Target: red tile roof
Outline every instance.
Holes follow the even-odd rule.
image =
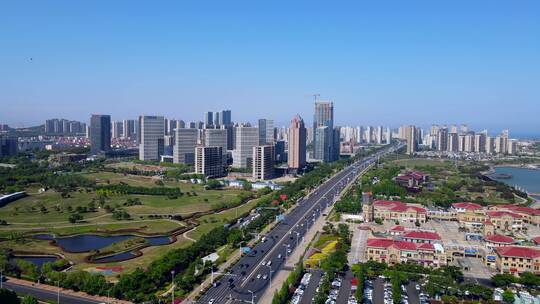
[[[485,238],[486,241],[494,243],[501,243],[510,244],[514,243],[514,239],[511,237],[503,235],[498,234],[494,234]]]
[[[536,245],[540,245],[540,236],[539,236],[532,238],[532,240]]]
[[[478,204],[470,202],[460,202],[452,204],[453,207],[457,209],[462,209],[473,210],[482,209],[482,206]]]
[[[427,213],[426,209],[420,207],[409,205],[400,201],[394,201],[378,200],[373,203],[376,206],[385,207],[389,208],[390,211],[399,212],[403,212],[407,211],[411,209],[418,213]]]
[[[530,259],[540,257],[540,250],[532,247],[527,247],[509,246],[506,246],[502,247],[498,247],[495,249],[499,255],[503,256],[504,257],[509,257],[528,258]]]
[[[487,214],[491,217],[500,217],[508,215],[514,218],[521,218],[522,216],[512,212],[504,211],[488,211]]]
[[[435,248],[433,244],[425,243],[423,243],[419,245],[418,248],[424,250],[433,250],[434,252]]]
[[[500,206],[496,206],[499,208],[507,209],[512,211],[522,213],[529,214],[537,216],[540,216],[540,210],[538,209],[530,208],[530,207],[511,205],[504,205]]]
[[[410,242],[403,241],[390,239],[376,238],[371,238],[373,239],[368,239],[367,244],[368,247],[384,248],[395,247],[401,250],[417,250],[417,244]]]
[[[425,231],[409,231],[402,235],[403,238],[419,239],[426,240],[438,240],[442,239],[440,237],[437,233],[433,232]]]
[[[405,227],[400,225],[397,225],[392,228],[391,227],[391,231],[405,231]]]

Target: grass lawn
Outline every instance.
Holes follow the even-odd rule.
[[[196,229],[188,233],[188,237],[195,239],[199,239],[200,237],[214,228],[225,224],[229,221],[246,212],[247,212],[256,206],[258,200],[254,199],[241,206],[223,211],[222,212],[203,216],[199,218],[200,224]]]

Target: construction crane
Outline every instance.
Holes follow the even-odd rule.
[[[320,96],[320,94],[318,93],[313,93],[311,94],[306,94],[306,96],[312,96],[314,101],[316,102]]]

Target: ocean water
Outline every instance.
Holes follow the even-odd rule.
[[[525,168],[507,167],[499,167],[495,168],[495,173],[489,176],[494,179],[505,183],[511,186],[518,186],[522,188],[531,193],[540,193],[540,170],[530,169]],[[513,177],[509,179],[499,179],[495,178],[495,174],[508,174]]]

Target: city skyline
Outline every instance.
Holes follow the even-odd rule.
[[[193,4],[171,4],[162,8],[101,2],[85,8],[66,2],[27,5],[11,2],[0,15],[5,25],[1,64],[4,71],[0,77],[2,86],[0,122],[16,127],[35,125],[54,116],[86,121],[89,113],[107,113],[115,120],[151,115],[182,118],[187,121],[200,120],[200,113],[226,106],[235,112],[235,121],[246,121],[253,117],[269,117],[278,125],[287,125],[290,117],[298,113],[309,120],[313,93],[340,105],[336,110],[336,125],[390,125],[394,127],[404,124],[427,126],[433,123],[465,122],[476,128],[480,126],[495,130],[510,128],[517,133],[538,133],[540,126],[533,114],[540,112],[539,90],[535,80],[539,78],[540,63],[536,55],[539,51],[538,3],[529,1],[518,4],[479,1],[474,3],[397,3],[389,10],[381,4],[348,4],[343,6],[294,4],[282,11],[280,4],[262,9],[259,3],[243,6],[218,4],[212,9]],[[318,17],[328,22],[314,24]]]

